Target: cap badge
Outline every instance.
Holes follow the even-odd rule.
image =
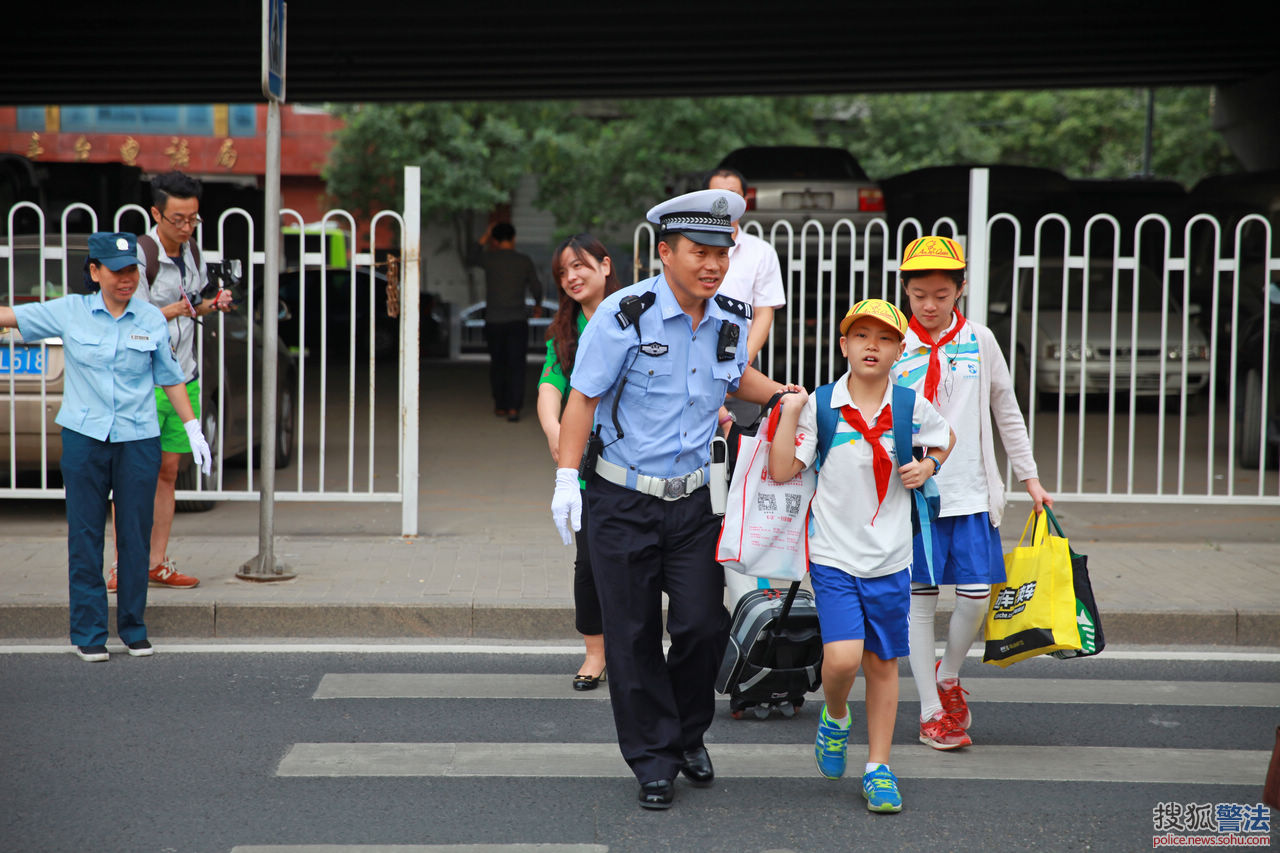
[[[129,247],[128,240],[122,237],[117,239],[116,244],[117,249],[121,251],[127,251]]]
[[[712,214],[718,216],[726,216],[728,211],[728,203],[726,199],[722,198],[716,198],[711,205],[710,209]]]

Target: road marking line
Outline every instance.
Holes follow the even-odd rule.
[[[1271,752],[1241,750],[989,745],[942,755],[925,745],[895,745],[892,766],[899,778],[1008,780],[1066,782],[1175,783],[1205,785],[1255,785],[1265,774]],[[629,778],[632,774],[613,743],[296,743],[276,768],[278,777],[434,777]],[[817,778],[811,746],[804,744],[708,744],[718,778]]]
[[[1034,678],[964,678],[963,684],[975,702],[1236,707],[1280,708],[1280,684],[1261,682],[1196,682]],[[572,691],[565,675],[487,674],[367,673],[330,673],[323,676],[314,693],[314,699],[562,699],[608,701],[608,690]],[[915,684],[912,678],[899,678],[900,700],[918,701]],[[855,701],[864,701],[864,682],[857,680],[850,698]],[[810,700],[819,700],[820,690]]]
[[[602,844],[249,844],[231,848],[233,853],[609,853],[608,845]]]
[[[581,654],[581,641],[566,641],[560,645],[480,644],[369,643],[301,642],[277,643],[188,643],[161,640],[156,641],[158,651],[167,654],[401,654],[434,655],[450,654],[547,656]],[[1280,651],[1267,649],[1251,650],[1117,649],[1109,646],[1097,660],[1216,662],[1247,662],[1280,663]],[[71,654],[73,648],[68,644],[16,644],[0,646],[0,655],[37,654]],[[124,654],[123,646],[108,644],[109,651]],[[981,648],[969,652],[968,658],[981,659]]]

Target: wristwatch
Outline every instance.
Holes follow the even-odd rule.
[[[941,468],[941,464],[935,456],[931,455],[927,455],[922,458],[929,460],[935,465],[934,475],[936,475],[940,472]]]

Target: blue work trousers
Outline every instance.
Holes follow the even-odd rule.
[[[640,783],[674,778],[683,763],[683,752],[701,747],[715,712],[714,682],[728,643],[729,616],[724,606],[724,571],[714,558],[721,520],[711,512],[709,490],[702,488],[682,500],[666,501],[594,477],[588,481],[584,517],[591,560],[602,611],[608,681],[620,750]],[[667,629],[671,642],[669,653],[663,654],[662,595],[668,594]]]
[[[123,442],[100,441],[64,427],[61,466],[65,486],[68,529],[68,557],[71,643],[78,646],[103,645],[108,638],[108,604],[103,569],[106,523],[111,493],[116,507],[117,589],[117,633],[126,645],[147,638],[144,616],[147,593],[151,530],[161,453],[159,437]]]

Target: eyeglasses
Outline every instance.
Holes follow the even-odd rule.
[[[181,229],[189,226],[193,229],[199,226],[203,222],[199,216],[194,216],[188,217],[179,215],[173,218],[169,218],[162,213],[161,218],[175,227]]]

